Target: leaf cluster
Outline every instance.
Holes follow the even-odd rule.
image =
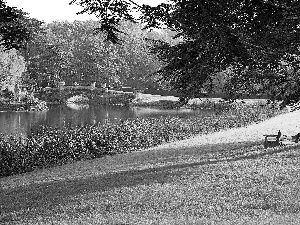
[[[26,47],[26,43],[39,29],[42,24],[42,22],[35,19],[30,18],[27,13],[26,13],[21,10],[14,7],[7,6],[5,1],[0,0],[0,36],[1,40],[0,42],[3,47],[8,50],[13,48],[18,49],[22,49]]]
[[[182,42],[175,45],[171,45],[163,42],[155,42],[154,50],[167,65],[159,73],[165,82],[175,89],[180,91],[188,97],[192,97],[201,91],[205,83],[216,73],[224,70],[231,66],[239,65],[254,73],[259,70],[266,74],[270,74],[269,68],[278,67],[285,54],[294,54],[299,55],[300,4],[297,0],[284,1],[262,0],[228,0],[222,1],[214,0],[210,1],[204,0],[172,0],[154,7],[147,5],[137,6],[138,10],[141,14],[139,18],[146,28],[159,28],[166,27],[177,32],[176,38],[180,37]],[[132,0],[105,0],[96,5],[94,0],[73,0],[84,7],[87,12],[92,12],[89,7],[94,6],[93,11],[105,11],[107,5],[114,3],[137,5]],[[135,13],[128,8],[117,11],[110,7],[110,15],[120,16]],[[110,23],[107,17],[103,16],[99,20],[103,25],[115,26],[114,22]],[[245,72],[246,77],[241,80],[241,86],[243,81],[248,79]],[[106,30],[113,31],[112,27]]]
[[[87,13],[91,14],[95,14],[99,19],[100,17],[102,21],[101,26],[95,29],[95,33],[99,33],[106,32],[107,36],[106,40],[110,40],[113,43],[119,43],[120,41],[118,34],[123,32],[117,27],[122,21],[126,20],[131,22],[135,22],[134,18],[130,13],[133,8],[130,1],[129,2],[120,0],[112,0],[114,1],[106,0],[99,0],[95,1],[81,1],[77,4],[85,8],[77,14]],[[78,0],[72,0],[69,4],[74,4]]]

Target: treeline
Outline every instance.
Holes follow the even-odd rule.
[[[141,25],[127,22],[122,23],[120,28],[123,32],[121,44],[115,44],[105,41],[105,35],[100,32],[96,33],[98,23],[94,21],[55,22],[45,25],[37,36],[27,44],[27,48],[23,54],[27,62],[27,80],[33,82],[39,87],[54,86],[59,81],[65,81],[67,86],[76,83],[83,85],[88,85],[92,82],[96,82],[100,84],[106,83],[112,86],[132,86],[136,88],[154,87],[158,85],[156,82],[157,78],[153,73],[160,69],[163,64],[158,59],[155,54],[151,54],[150,50],[152,43],[151,39],[162,40],[172,42],[172,33],[164,30],[156,31],[151,31],[143,30]]]

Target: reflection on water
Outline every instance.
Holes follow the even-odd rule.
[[[89,104],[81,104],[71,103],[67,103],[67,107],[75,110],[88,109],[89,108]]]
[[[46,120],[47,116],[47,112],[43,111],[45,112],[0,112],[0,132],[4,134],[17,134],[20,136],[26,136],[30,131],[31,127],[33,127],[38,123]]]
[[[51,105],[48,111],[40,112],[0,112],[0,133],[7,134],[17,134],[25,137],[31,130],[36,128],[41,125],[45,125],[58,127],[69,126],[81,126],[87,124],[93,124],[102,123],[106,120],[109,120],[113,122],[130,118],[143,117],[157,117],[165,115],[191,116],[198,115],[204,115],[206,116],[212,113],[212,111],[206,111],[186,109],[173,109],[169,110],[139,107],[135,107],[131,108],[127,107],[111,106],[106,106],[80,105],[73,104],[69,105]]]

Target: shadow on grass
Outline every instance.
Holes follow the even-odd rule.
[[[226,150],[222,144],[197,147],[198,153],[198,157],[197,161],[189,162],[179,162],[173,161],[174,164],[165,165],[158,167],[131,170],[109,173],[93,177],[69,180],[57,181],[39,184],[33,184],[23,187],[19,187],[12,189],[5,189],[0,191],[0,221],[10,222],[13,218],[11,213],[18,212],[20,216],[27,217],[37,215],[42,215],[48,211],[55,210],[59,204],[70,200],[66,198],[97,192],[103,192],[112,190],[116,188],[124,187],[128,187],[140,185],[148,185],[156,183],[166,183],[171,182],[175,178],[187,173],[183,170],[188,168],[227,162],[257,158],[297,148],[300,146],[294,146],[270,149],[264,149],[260,147],[261,152],[251,152],[251,148],[258,143],[241,143],[239,144],[226,144]],[[185,156],[196,154],[195,149],[185,149]],[[206,151],[207,148],[215,150],[213,151]],[[208,155],[204,154],[211,153]]]

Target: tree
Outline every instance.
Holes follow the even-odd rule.
[[[8,90],[14,93],[15,91],[15,86],[20,82],[22,74],[25,70],[25,61],[23,57],[14,49],[4,51],[4,48],[0,48],[0,82],[1,90],[7,89]]]
[[[249,68],[243,68],[237,66],[228,70],[227,77],[228,78],[224,85],[225,89],[229,93],[238,97],[241,95],[267,95],[273,100],[282,100],[282,107],[292,102],[299,101],[300,95],[300,56],[295,54],[286,54],[278,64],[279,65],[271,67],[268,64],[268,68],[258,68],[250,70]]]
[[[143,28],[140,24],[136,24],[131,22],[122,22],[119,28],[122,32],[121,36],[123,43],[122,45],[113,45],[112,47],[116,48],[117,50],[116,58],[114,60],[118,67],[117,72],[116,70],[117,79],[120,83],[134,87],[142,89],[151,86],[156,83],[156,86],[160,86],[154,81],[158,80],[153,74],[163,66],[162,62],[158,58],[155,54],[151,54],[150,49],[152,45],[152,42],[149,42],[149,39],[155,37],[162,40],[163,32],[151,32],[141,29]]]
[[[48,84],[55,84],[55,80],[62,79],[68,84],[72,84],[76,82],[84,85],[88,85],[95,80],[98,83],[107,83],[114,86],[128,85],[142,88],[146,87],[149,83],[153,83],[153,77],[148,76],[161,67],[161,64],[155,55],[149,54],[149,43],[147,40],[149,32],[142,30],[140,25],[129,23],[122,23],[119,28],[129,33],[123,36],[123,45],[115,45],[106,41],[103,33],[95,34],[94,30],[97,25],[97,21],[79,21],[69,22],[65,21],[63,22],[55,22],[45,25],[44,30],[34,40],[29,42],[28,49],[28,72],[31,78],[35,80],[39,86],[44,86]],[[151,36],[155,35],[152,31]]]
[[[42,25],[42,22],[35,19],[30,18],[27,13],[23,12],[23,11],[16,8],[7,6],[5,1],[0,0],[0,43],[4,48],[9,50],[13,48],[18,49],[22,49],[26,48],[27,41],[37,32],[37,28]]]
[[[28,60],[27,67],[27,78],[26,82],[30,84],[34,84],[40,87],[45,87],[49,85],[55,86],[55,80],[58,81],[57,77],[59,69],[59,65],[61,62],[61,56],[60,58],[58,47],[47,42],[45,35],[41,35],[28,44],[27,54],[28,52],[27,59]]]
[[[170,0],[168,4],[163,3],[155,7],[144,5],[139,6],[132,0],[73,0],[70,4],[76,3],[84,7],[82,12],[94,13],[99,17],[101,24],[99,30],[106,32],[108,39],[115,43],[119,41],[120,31],[117,26],[122,20],[139,21],[143,22],[146,28],[155,28],[164,26],[177,32],[177,37],[181,37],[183,41],[175,45],[157,41],[154,50],[167,65],[159,71],[164,81],[168,82],[174,89],[181,91],[183,96],[190,97],[201,90],[206,82],[216,73],[232,67],[236,74],[238,84],[250,80],[256,82],[261,80],[261,76],[256,77],[258,70],[269,75],[270,80],[276,77],[274,72],[286,55],[299,55],[300,29],[300,4],[298,0],[277,1],[273,0],[192,0]],[[134,18],[134,10],[139,10],[141,17]],[[246,79],[250,76],[254,76],[250,79]]]

